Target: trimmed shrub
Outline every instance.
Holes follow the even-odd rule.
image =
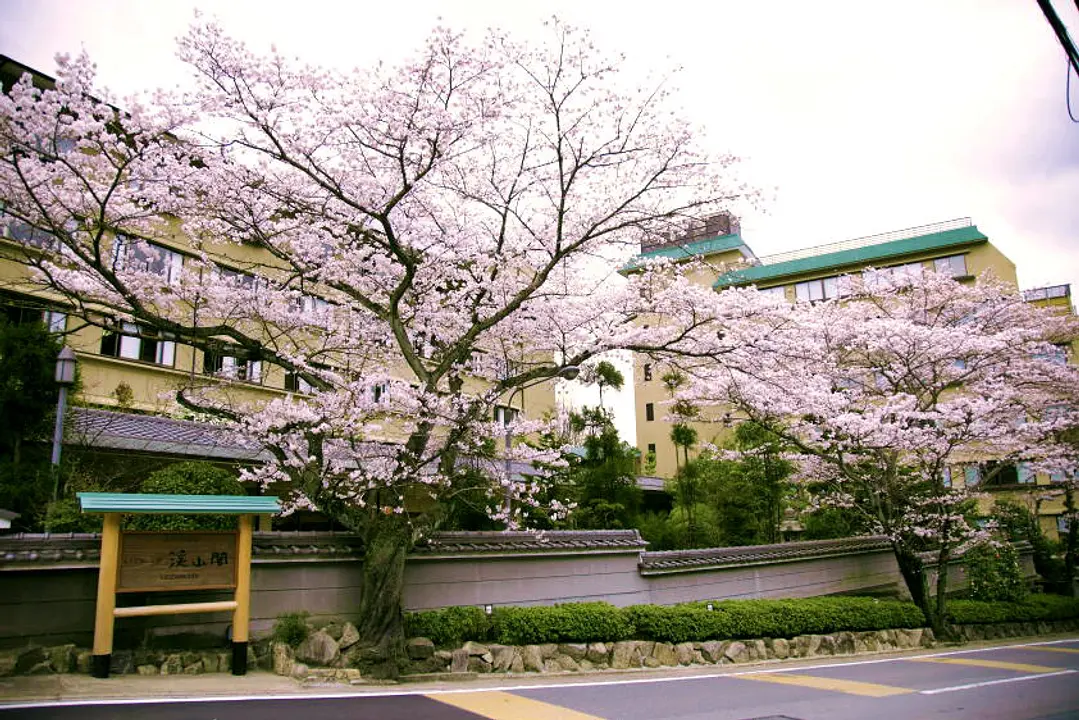
[[[924,626],[925,616],[913,603],[860,597],[818,597],[820,598],[737,600],[711,602],[714,609],[711,613],[704,602],[686,604],[669,609],[687,614],[686,619],[667,619],[668,626],[677,630],[682,624],[698,624],[709,633],[706,637],[685,638],[702,640],[709,639],[776,637],[791,637],[803,634],[820,634],[844,631],[859,631]],[[682,637],[681,631],[671,635],[660,632],[662,628],[650,627],[645,635],[646,627],[638,624],[638,635],[645,639],[673,642],[672,636]],[[719,616],[713,620],[707,616]]]
[[[272,628],[272,637],[277,641],[296,647],[302,643],[308,636],[311,628],[307,625],[308,611],[279,614]]]
[[[970,599],[985,601],[997,601],[1014,602],[1021,601],[1026,595],[1016,550],[1010,543],[994,542],[987,542],[972,547],[965,553],[964,558],[970,580]]]
[[[406,637],[426,637],[439,646],[458,645],[468,640],[482,641],[487,638],[489,625],[488,618],[480,607],[462,606],[406,614],[404,618]]]
[[[1053,595],[1030,595],[1020,602],[992,602],[972,600],[953,600],[948,603],[947,614],[950,622],[958,624],[980,624],[1004,622],[1025,622],[1063,620],[1079,618],[1079,599]]]
[[[193,461],[173,464],[152,473],[140,488],[140,493],[207,495],[246,495],[243,486],[234,475],[223,469],[206,462]],[[130,516],[124,520],[124,529],[148,531],[197,530],[234,530],[237,522],[235,516],[223,515],[159,515],[150,514]]]
[[[549,606],[498,608],[492,615],[490,638],[498,643],[514,645],[566,642],[616,641],[632,637],[634,630],[630,617],[623,611],[607,603],[599,602],[571,603]]]

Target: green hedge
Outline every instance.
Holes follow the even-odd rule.
[[[913,603],[861,597],[821,597],[798,599],[733,600],[689,603],[676,606],[639,605],[622,608],[599,602],[527,607],[499,607],[489,616],[477,607],[457,607],[405,615],[406,632],[409,637],[425,636],[440,646],[458,645],[468,640],[516,645],[568,642],[616,641],[632,638],[673,643],[738,638],[793,637],[798,635],[918,627],[926,626],[924,615]],[[949,620],[957,624],[1055,620],[1079,618],[1079,599],[1050,595],[1033,595],[1018,603],[949,600]]]
[[[634,625],[625,612],[609,604],[600,602],[585,603],[573,603],[550,606],[498,608],[492,615],[490,639],[501,644],[519,645],[564,642],[616,641],[633,637]]]
[[[949,621],[958,624],[975,624],[1005,622],[1022,622],[1060,620],[1079,618],[1079,599],[1054,595],[1029,595],[1024,600],[1016,602],[992,602],[972,600],[950,600],[947,609]]]
[[[670,642],[735,638],[790,637],[803,634],[820,634],[844,631],[878,630],[905,627],[922,627],[925,623],[924,615],[913,603],[857,597],[824,597],[803,599],[722,601],[711,603],[713,611],[707,609],[708,603],[691,603],[674,607],[634,606],[626,609],[634,619],[637,636],[643,639]]]
[[[640,605],[622,608],[599,602],[527,607],[499,607],[488,617],[477,607],[458,607],[406,614],[406,634],[411,637],[423,636],[442,646],[459,644],[467,640],[488,641],[514,645],[571,642],[614,641],[632,638],[670,642],[732,638],[787,637],[810,633],[818,634],[848,630],[852,631],[925,626],[924,615],[911,603],[855,597],[828,597],[784,600],[742,600],[713,602],[711,611],[705,602],[672,606]]]

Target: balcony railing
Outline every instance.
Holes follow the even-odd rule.
[[[966,217],[863,237],[787,252],[764,256],[759,259],[761,265],[770,265],[848,250],[877,245],[897,240],[920,237],[942,232],[972,226],[971,218]]]

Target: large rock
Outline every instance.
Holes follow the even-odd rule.
[[[133,657],[133,653],[129,651],[115,651],[111,654],[109,672],[115,675],[121,675],[130,673],[134,671]]]
[[[539,646],[533,645],[528,645],[521,647],[520,652],[524,671],[539,672],[543,672],[543,657]]]
[[[155,675],[159,674],[159,670],[157,666],[152,664],[146,664],[137,666],[137,675],[144,676]]]
[[[338,642],[343,637],[344,627],[342,624],[337,621],[331,621],[322,628],[322,631]]]
[[[339,644],[329,635],[321,630],[309,635],[299,646],[295,652],[295,658],[309,665],[329,666],[334,662],[339,652]]]
[[[706,662],[714,664],[721,662],[724,654],[725,646],[723,642],[719,641],[707,641],[700,643],[700,651]]]
[[[199,660],[191,664],[184,667],[183,672],[185,674],[192,675],[203,674],[204,668],[201,658]]]
[[[772,641],[772,653],[776,659],[787,659],[790,655],[790,644],[787,639],[779,638]]]
[[[728,645],[724,652],[725,657],[732,663],[737,663],[748,662],[748,655],[746,646],[743,642],[735,641]]]
[[[460,648],[453,651],[450,666],[450,673],[463,673],[469,671],[469,661],[470,657],[468,652],[462,648]]]
[[[293,678],[304,679],[308,676],[310,669],[305,663],[294,662],[292,666],[291,674]]]
[[[502,645],[491,645],[490,650],[492,657],[491,669],[495,672],[507,672],[511,671],[514,659],[518,652],[515,647]]]
[[[5,651],[0,651],[0,677],[5,677],[11,675],[15,672],[18,656],[21,650],[9,650]]]
[[[55,672],[60,673],[70,673],[75,669],[77,661],[77,652],[75,644],[68,644],[54,647],[49,650],[50,662]]]
[[[483,656],[477,656],[469,655],[467,665],[468,671],[478,673],[490,673],[492,670],[492,664],[483,659],[486,657],[491,657],[491,653],[487,653]]]
[[[694,658],[694,648],[692,643],[688,642],[685,642],[675,645],[674,650],[678,665],[688,665],[693,664]]]
[[[558,653],[558,644],[548,643],[539,645],[540,653],[544,660],[553,659]]]
[[[660,665],[669,666],[679,665],[679,662],[675,652],[674,646],[669,643],[657,642],[654,647],[651,655]]]
[[[839,633],[835,636],[836,648],[836,654],[853,654],[855,651],[855,637],[853,633],[845,631]]]
[[[162,664],[159,672],[163,675],[177,675],[183,673],[183,662],[180,654],[169,654]]]
[[[573,657],[563,654],[555,656],[554,661],[562,671],[577,672],[581,670],[580,665]]]
[[[285,676],[290,676],[292,672],[292,667],[294,662],[292,649],[288,644],[280,642],[274,642],[271,648],[272,664],[273,672],[278,675]]]
[[[360,637],[357,628],[350,622],[344,623],[341,635],[337,640],[340,649],[345,650],[352,646],[359,641]]]
[[[559,654],[567,656],[578,662],[586,657],[589,645],[581,643],[563,643],[558,646],[558,650]]]
[[[615,643],[612,652],[610,664],[612,669],[619,670],[640,667],[642,663],[642,657],[639,648],[639,643],[635,641],[621,641]]]
[[[17,655],[13,674],[25,674],[32,668],[49,660],[47,649],[40,647],[32,647],[23,650]]]
[[[422,637],[410,638],[406,643],[406,652],[409,658],[413,660],[423,660],[433,656],[435,653],[435,645],[430,639]]]
[[[486,663],[490,664],[493,660],[492,656],[488,647],[482,644],[472,641],[468,641],[461,647],[471,657],[476,657],[480,658]]]
[[[519,650],[515,648],[509,671],[515,673],[523,673],[525,670],[523,659]]]
[[[608,656],[608,650],[605,644],[601,642],[594,642],[587,645],[586,659],[593,663],[603,663],[607,662]]]

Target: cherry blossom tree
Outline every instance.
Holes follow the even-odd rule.
[[[1026,304],[1013,288],[986,276],[969,286],[929,271],[918,277],[896,278],[870,271],[855,281],[852,297],[824,303],[777,304],[772,314],[731,323],[720,343],[727,351],[721,363],[691,358],[680,360],[680,370],[689,379],[676,396],[701,406],[731,407],[734,417],[750,420],[791,444],[801,465],[801,477],[817,490],[817,497],[824,505],[853,508],[890,539],[899,568],[913,598],[938,632],[944,630],[947,567],[957,550],[983,533],[971,520],[973,489],[949,474],[960,464],[980,464],[983,483],[1008,464],[1022,463],[1032,471],[1072,471],[1075,451],[1059,435],[1077,419],[1074,399],[1079,373],[1053,344],[1074,338],[1077,320]],[[933,593],[926,568],[927,563],[941,569]]]
[[[193,376],[176,394],[178,404],[234,425],[238,438],[270,450],[274,460],[250,471],[249,478],[287,491],[291,507],[314,507],[364,535],[366,556],[359,613],[365,667],[392,676],[402,658],[401,597],[405,553],[438,522],[438,500],[456,492],[457,467],[491,453],[504,429],[490,420],[492,406],[516,390],[551,379],[609,349],[688,348],[688,330],[720,322],[695,310],[715,294],[687,283],[680,269],[648,262],[626,280],[617,274],[644,238],[722,209],[748,192],[730,176],[733,158],[705,155],[692,128],[674,112],[664,84],[631,88],[619,74],[620,60],[598,54],[585,34],[553,21],[545,42],[527,46],[495,32],[474,43],[441,28],[408,61],[347,72],[314,67],[273,52],[262,56],[201,19],[179,42],[179,56],[192,69],[193,91],[116,99],[97,86],[89,58],[60,58],[55,89],[39,89],[25,76],[0,102],[0,191],[6,227],[24,246],[4,255],[30,269],[15,289],[48,295],[90,324],[169,340],[230,360],[211,381]],[[270,365],[288,372],[293,393],[247,403],[235,387]],[[536,486],[503,476],[520,509]],[[670,318],[663,332],[649,331],[636,321],[649,312]],[[518,460],[552,460],[539,452],[522,443],[511,450]],[[535,431],[537,422],[518,418],[513,435]],[[492,514],[512,527],[516,517],[496,506]]]

